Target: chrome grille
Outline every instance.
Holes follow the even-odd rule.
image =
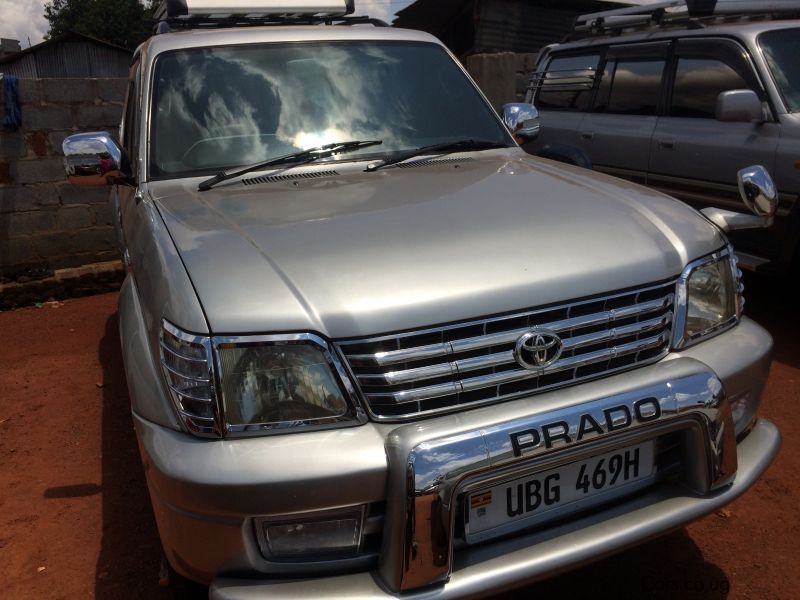
[[[342,341],[337,343],[353,370],[372,415],[380,419],[402,419],[424,414],[454,411],[462,407],[494,402],[575,383],[654,361],[665,355],[669,348],[673,311],[675,283],[670,282],[515,314],[367,339]],[[562,340],[563,350],[558,360],[543,370],[526,370],[516,362],[513,352],[516,340],[534,326],[557,333]]]

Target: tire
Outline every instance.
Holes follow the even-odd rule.
[[[207,600],[209,596],[209,587],[189,579],[178,573],[169,565],[168,571],[169,575],[169,586],[172,593],[172,597],[176,600]]]

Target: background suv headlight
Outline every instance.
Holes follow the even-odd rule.
[[[364,416],[355,399],[354,389],[348,374],[326,341],[314,334],[293,334],[264,336],[204,337],[183,332],[164,320],[161,333],[162,367],[176,407],[185,425],[192,433],[211,437],[264,434],[274,430],[338,427],[363,422]]]
[[[730,247],[690,263],[684,270],[677,284],[677,304],[673,347],[677,349],[684,348],[711,335],[717,334],[739,321],[743,304],[743,300],[741,296],[742,288],[740,281],[741,273],[738,269],[735,256]]]

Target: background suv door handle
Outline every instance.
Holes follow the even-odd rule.
[[[670,138],[665,139],[659,139],[657,143],[659,149],[667,149],[671,150],[675,149],[675,140]]]
[[[580,134],[581,138],[586,139],[592,139],[594,135],[594,131],[590,131],[586,130],[588,131],[581,131]]]

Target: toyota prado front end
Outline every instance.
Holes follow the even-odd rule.
[[[178,575],[210,586],[212,598],[305,597],[458,597],[484,594],[536,580],[648,539],[722,507],[751,486],[777,454],[781,434],[756,413],[770,364],[771,338],[744,315],[738,264],[723,232],[732,214],[703,215],[668,196],[608,176],[529,156],[514,141],[537,132],[533,106],[509,105],[503,123],[448,51],[434,37],[345,16],[352,7],[341,1],[234,9],[249,16],[215,21],[210,1],[168,2],[165,25],[135,53],[120,140],[105,133],[77,134],[64,143],[69,179],[78,184],[110,183],[127,273],[119,301],[120,334],[134,422],[165,557]],[[774,203],[765,172],[743,173],[742,187],[750,200],[768,211]]]

